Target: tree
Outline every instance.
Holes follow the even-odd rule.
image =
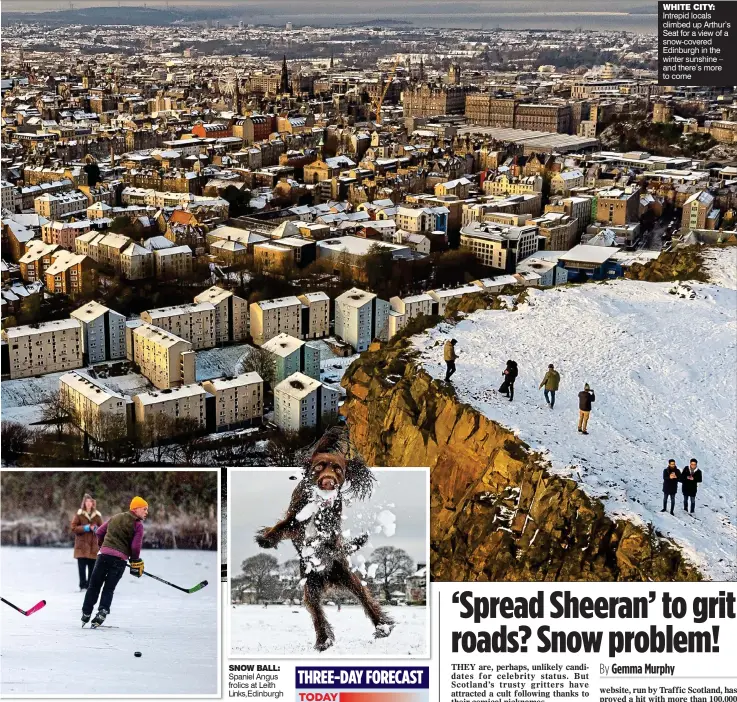
[[[1,431],[3,452],[3,460],[8,465],[15,465],[18,459],[27,451],[33,435],[32,431],[22,424],[17,422],[10,421],[6,421],[2,423]]]
[[[373,552],[369,561],[369,565],[377,564],[375,580],[380,583],[387,600],[391,600],[391,591],[396,585],[414,573],[414,563],[410,557],[404,550],[390,546],[384,546],[378,548]]]
[[[278,568],[278,561],[275,557],[268,554],[258,554],[247,559],[242,562],[241,567],[246,585],[255,592],[256,600],[262,601],[272,599],[278,595],[278,579],[275,574]]]
[[[60,391],[56,391],[43,396],[40,403],[42,408],[41,415],[43,423],[51,424],[55,426],[57,439],[61,439],[65,426],[73,420],[73,411]]]
[[[32,324],[38,322],[40,318],[41,308],[41,296],[38,294],[31,294],[21,301],[18,317],[21,324]]]
[[[378,243],[374,243],[370,247],[367,254],[364,259],[364,267],[368,286],[371,291],[377,293],[383,293],[386,286],[391,282],[392,276],[393,255],[390,250]]]
[[[237,217],[251,213],[252,209],[250,206],[252,195],[249,190],[240,189],[233,185],[228,185],[220,196],[229,203],[229,217]]]
[[[259,347],[253,347],[249,351],[241,360],[240,365],[243,373],[252,372],[257,372],[264,382],[270,385],[274,383],[276,375],[276,365],[274,357],[269,351]]]

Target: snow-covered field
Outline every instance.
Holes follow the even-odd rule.
[[[706,266],[710,279],[714,284],[734,290],[737,289],[737,247],[734,246],[726,249],[712,249],[704,252],[704,257],[706,261]]]
[[[197,382],[219,378],[225,375],[233,375],[243,372],[240,364],[247,354],[253,347],[247,344],[240,344],[232,346],[220,347],[198,351],[196,355],[196,378]]]
[[[0,387],[0,393],[3,421],[16,421],[27,425],[42,420],[42,407],[40,403],[46,398],[59,391],[59,379],[64,373],[58,371],[38,378],[34,377],[3,381]]]
[[[27,618],[4,604],[0,604],[0,693],[34,695],[59,694],[80,695],[215,694],[219,688],[217,595],[220,584],[219,553],[212,551],[143,550],[146,569],[179,585],[190,587],[206,578],[210,585],[195,593],[186,594],[145,576],[139,580],[126,572],[116,589],[112,607],[104,627],[96,630],[81,627],[81,607],[84,596],[78,589],[77,564],[70,549],[0,547],[3,597],[26,610],[41,599],[46,599],[47,606]],[[136,650],[143,654],[140,658],[133,657]]]
[[[324,653],[319,653],[313,648],[315,636],[310,615],[302,605],[269,605],[267,609],[260,605],[235,605],[230,608],[231,655],[238,657],[281,656],[321,656],[329,658],[342,657],[422,657],[428,655],[427,640],[427,608],[415,606],[386,607],[386,611],[396,620],[396,626],[389,637],[381,639],[373,639],[373,627],[359,605],[342,606],[340,611],[334,606],[326,606],[326,614],[335,631],[335,644]]]
[[[461,399],[513,431],[551,462],[553,472],[576,479],[589,494],[602,500],[611,515],[644,524],[653,523],[659,532],[675,540],[707,577],[716,580],[737,580],[737,374],[737,293],[735,289],[736,250],[714,251],[713,273],[722,284],[659,284],[626,280],[542,291],[530,290],[529,300],[516,311],[481,311],[470,315],[454,326],[443,324],[413,339],[428,372],[435,378],[444,377],[443,342],[450,337],[458,339],[457,373],[451,381]],[[672,457],[682,469],[695,456],[704,475],[693,516],[686,514],[677,495],[675,516],[662,512],[662,471]],[[587,436],[577,433],[578,394],[588,382],[596,393]],[[551,362],[562,376],[554,410],[550,411],[538,386]],[[512,403],[496,391],[507,359],[516,359],[520,368]]]

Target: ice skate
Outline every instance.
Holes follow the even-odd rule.
[[[108,610],[103,609],[99,609],[95,616],[92,620],[91,625],[92,629],[97,628],[103,624],[105,620],[108,613]]]

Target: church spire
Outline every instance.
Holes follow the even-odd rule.
[[[287,64],[286,55],[284,55],[283,60],[281,71],[280,92],[283,94],[291,93],[289,82],[289,74]]]

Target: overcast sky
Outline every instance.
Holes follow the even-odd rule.
[[[365,531],[371,532],[371,539],[359,552],[368,560],[373,549],[389,545],[405,550],[416,563],[427,563],[428,470],[418,468],[390,469],[374,468],[378,483],[370,500],[356,503],[349,507],[344,506],[345,525],[353,537]],[[255,531],[264,526],[271,526],[283,516],[298,481],[289,478],[301,475],[297,469],[270,468],[266,469],[230,469],[231,479],[228,501],[231,541],[231,558],[238,572],[243,560],[259,553],[270,553],[282,562],[297,557],[291,542],[283,542],[276,551],[259,549],[254,540]],[[377,517],[382,510],[388,510],[396,516],[396,533],[391,537],[373,533]]]

